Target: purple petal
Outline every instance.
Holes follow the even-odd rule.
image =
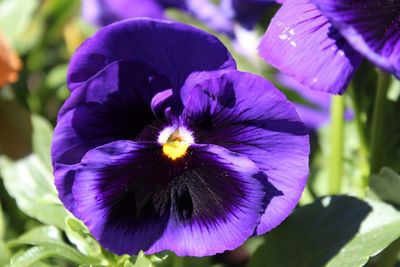
[[[210,34],[190,26],[178,23],[172,23],[147,19],[132,19],[106,26],[85,42],[75,53],[71,60],[67,76],[68,86],[71,90],[76,89],[108,65],[118,60],[140,61],[150,66],[162,75],[166,75],[172,83],[172,89],[179,90],[189,74],[195,71],[200,71],[222,69],[236,69],[235,63],[230,54],[220,41]]]
[[[375,64],[400,78],[400,2],[397,0],[312,0],[339,31],[352,46],[356,50],[370,60]]]
[[[73,187],[74,197],[77,203],[79,216],[87,225],[96,239],[106,248],[117,254],[137,254],[141,249],[148,253],[153,253],[165,250],[172,250],[178,255],[206,256],[236,248],[252,235],[259,220],[264,193],[262,184],[254,177],[260,171],[253,162],[221,147],[210,145],[196,145],[190,148],[190,157],[181,165],[163,157],[157,145],[136,143],[129,141],[119,141],[94,149],[87,153],[82,161],[82,168],[78,173]]]
[[[160,3],[156,0],[145,0],[147,1],[139,0],[82,0],[82,12],[84,19],[93,24],[99,26],[103,26],[125,19],[133,17],[147,17],[160,19],[163,18],[163,9]]]
[[[344,92],[350,82],[351,78],[361,61],[361,56],[355,51],[329,22],[327,18],[323,15],[315,5],[306,0],[286,0],[272,20],[259,46],[259,53],[266,61],[285,73],[289,74],[304,85],[313,89],[336,94],[340,94]]]
[[[171,102],[173,97],[173,93],[172,89],[168,89],[157,94],[152,98],[151,104],[151,108],[153,112],[154,115],[159,118],[163,118],[165,110],[171,105]]]
[[[76,168],[75,164],[79,163],[81,159],[89,150],[101,145],[117,140],[135,138],[143,128],[155,119],[150,107],[151,97],[158,92],[170,88],[168,80],[141,62],[115,62],[100,72],[83,86],[80,90],[75,90],[60,111],[52,142],[52,157],[57,187],[60,193],[61,200],[67,202],[70,192],[69,180],[73,179]]]
[[[217,32],[225,34],[232,38],[234,37],[234,22],[227,15],[222,12],[220,8],[209,0],[186,0],[186,4],[187,12],[194,16],[198,20],[208,27]]]
[[[231,151],[244,155],[254,162],[266,174],[268,181],[280,193],[273,197],[267,206],[265,212],[257,229],[257,234],[261,234],[271,229],[283,221],[299,201],[307,180],[308,170],[309,140],[306,127],[300,120],[293,105],[271,83],[256,75],[234,71],[225,72],[220,78],[205,79],[204,75],[194,76],[186,83],[192,85],[198,83],[194,86],[185,86],[183,90],[185,108],[182,115],[184,121],[190,129],[194,129],[196,143],[213,144],[225,147]]]

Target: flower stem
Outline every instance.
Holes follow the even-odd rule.
[[[367,188],[368,184],[368,176],[370,175],[369,156],[369,152],[366,134],[365,133],[366,128],[365,121],[363,121],[363,116],[364,114],[361,107],[359,99],[360,99],[358,90],[362,88],[355,88],[353,83],[350,89],[350,94],[352,101],[354,110],[355,118],[354,118],[356,125],[359,139],[360,167],[362,173],[362,177],[363,187]]]
[[[329,177],[330,185],[330,193],[335,194],[340,193],[341,189],[342,182],[343,168],[343,161],[344,139],[344,112],[345,108],[344,97],[340,96],[334,96],[332,100],[331,117],[331,149]]]
[[[378,173],[380,169],[383,165],[384,134],[385,120],[385,103],[388,90],[390,83],[390,75],[383,72],[379,70],[378,83],[375,100],[373,116],[372,121],[370,141],[370,157],[371,173]]]

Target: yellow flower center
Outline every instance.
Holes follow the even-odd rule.
[[[184,156],[187,154],[187,151],[190,144],[180,135],[179,130],[177,130],[171,134],[168,139],[166,143],[163,144],[162,150],[164,155],[173,160],[175,160]]]

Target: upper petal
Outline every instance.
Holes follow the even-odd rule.
[[[268,62],[283,72],[292,76],[304,85],[313,89],[336,94],[342,94],[347,87],[352,76],[359,65],[361,61],[361,56],[354,50],[331,24],[316,6],[307,0],[286,0],[272,20],[259,46],[259,54]]]
[[[165,250],[172,250],[178,255],[205,256],[236,248],[252,235],[259,220],[264,192],[264,188],[256,176],[259,170],[253,162],[244,157],[217,146],[196,146],[191,148],[190,155],[182,162],[174,162],[163,156],[160,148],[156,145],[126,141],[118,141],[90,151],[83,159],[73,187],[74,197],[77,202],[78,215],[87,225],[95,237],[106,248],[117,254],[137,254],[141,249],[148,253],[153,253]]]
[[[178,90],[188,76],[195,71],[222,69],[235,69],[236,65],[230,54],[220,41],[208,33],[184,24],[146,19],[131,19],[104,27],[92,37],[85,42],[75,53],[71,60],[67,76],[68,87],[73,90],[80,86],[109,64],[120,60],[141,61],[153,68],[159,73],[168,77],[174,89]]]
[[[299,200],[306,183],[308,172],[309,141],[306,127],[299,118],[293,105],[271,83],[256,75],[234,71],[229,71],[216,78],[214,73],[208,81],[203,74],[191,77],[187,84],[194,85],[197,78],[197,85],[189,87],[185,86],[182,92],[184,97],[185,108],[182,114],[183,123],[189,127],[195,134],[194,138],[197,143],[214,144],[221,146],[246,157],[253,161],[266,175],[267,180],[276,190],[270,191],[263,216],[257,230],[257,234],[261,234],[273,228],[285,219],[296,205]]]
[[[57,124],[53,135],[51,155],[55,172],[55,179],[60,198],[65,203],[70,201],[71,188],[76,170],[76,166],[87,151],[104,144],[117,140],[133,140],[145,126],[152,122],[155,118],[150,105],[152,98],[156,93],[171,88],[168,79],[157,73],[147,65],[140,62],[127,62],[115,62],[101,71],[81,88],[83,90],[75,90],[67,100],[59,113]],[[65,204],[69,210],[73,210],[73,204]]]
[[[397,0],[382,0],[378,1],[374,0],[311,0],[317,6],[353,47],[357,51],[380,67],[400,78],[400,2]]]

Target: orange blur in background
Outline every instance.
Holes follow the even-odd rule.
[[[18,73],[22,66],[21,61],[17,55],[12,49],[9,44],[4,35],[0,31],[0,87],[8,83],[15,83],[18,79]]]

